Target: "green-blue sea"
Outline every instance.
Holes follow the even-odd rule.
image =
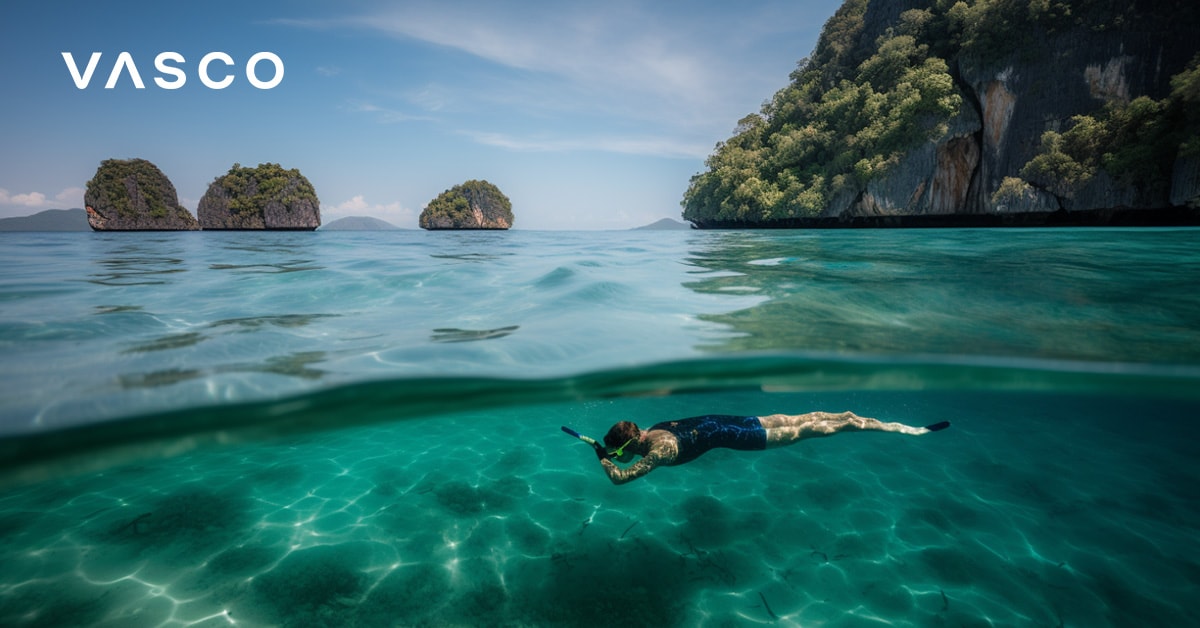
[[[1200,570],[1200,230],[1175,229],[827,231],[1,233],[0,256],[0,626],[1168,626],[1196,625]],[[562,425],[599,438],[619,419],[648,424],[701,414],[799,414],[821,409],[923,426],[948,419],[950,429],[918,437],[875,432],[841,434],[756,453],[720,449],[622,486],[611,485],[588,445],[561,432]]]

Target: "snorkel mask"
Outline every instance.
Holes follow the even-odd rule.
[[[619,447],[615,449],[606,451],[610,458],[619,458],[623,456],[625,447],[629,446],[635,439],[631,438]]]

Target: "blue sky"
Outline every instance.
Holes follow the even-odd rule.
[[[209,183],[233,164],[272,162],[299,169],[316,186],[325,223],[347,215],[371,215],[414,229],[420,209],[440,192],[467,179],[488,179],[511,198],[518,229],[622,229],[681,215],[678,200],[716,142],[726,139],[738,120],[783,86],[797,61],[811,53],[820,30],[842,0],[713,2],[367,1],[189,2],[5,2],[0,11],[0,217],[27,215],[46,209],[82,206],[83,188],[103,159],[141,157],[156,163],[176,185],[182,204],[193,212]],[[244,76],[246,60],[260,51],[274,52],[284,63],[284,79],[272,90],[255,89]],[[159,89],[153,78],[175,79],[155,70],[155,56],[168,51],[183,55],[186,84],[176,90]],[[210,65],[214,80],[232,72],[234,84],[220,91],[202,85],[197,67],[203,55],[217,50],[231,56],[235,66]],[[120,52],[129,52],[146,87],[138,90],[125,72],[112,90],[104,88]],[[71,51],[82,72],[93,52],[103,53],[87,88],[78,90],[62,54]],[[274,67],[265,62],[256,66],[260,80],[270,79]]]

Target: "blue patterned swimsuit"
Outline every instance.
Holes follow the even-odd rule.
[[[708,415],[659,423],[651,426],[649,430],[664,430],[676,436],[679,450],[677,458],[669,465],[679,465],[693,460],[713,448],[728,448],[738,450],[762,450],[766,448],[766,432],[757,417],[751,416],[747,417],[726,415]]]

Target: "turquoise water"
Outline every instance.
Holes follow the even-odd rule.
[[[0,234],[0,624],[134,626],[488,625],[1117,626],[1188,626],[1200,585],[1200,427],[1200,230],[930,230],[809,232],[361,233]],[[611,486],[586,446],[558,431],[564,424],[596,437],[621,418],[646,424],[695,414],[799,413],[840,410],[919,425],[950,419],[951,429],[920,438],[878,433],[846,434],[764,452],[713,451],[685,466],[661,469],[627,486]]]

